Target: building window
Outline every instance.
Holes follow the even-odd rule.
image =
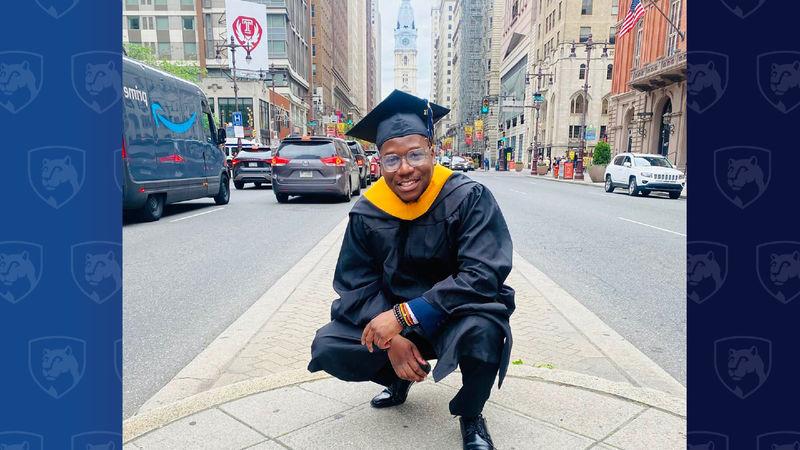
[[[572,99],[570,106],[570,110],[571,114],[582,114],[584,111],[585,102],[582,94],[579,94]]]
[[[408,61],[408,57],[406,56],[403,57],[403,62],[404,66],[408,66],[409,62]]]
[[[157,6],[166,6],[167,4],[167,0],[155,0],[155,3],[153,3]]]
[[[618,8],[619,0],[612,0],[612,5],[611,12],[613,16],[617,16],[618,14]]]
[[[609,30],[609,43],[613,45],[614,43],[615,45],[616,35],[616,28],[615,26],[611,26]]]
[[[603,115],[607,115],[608,113],[608,107],[609,103],[607,98],[604,98],[602,102],[601,110],[601,114]]]
[[[580,29],[579,42],[583,43],[588,41],[589,37],[591,34],[591,27],[580,27]]]
[[[559,2],[558,9],[558,18],[559,22],[561,20],[562,2]]]
[[[678,30],[673,26],[668,24],[667,31],[666,54],[668,57],[674,55],[677,49],[678,37]],[[680,27],[680,10],[681,0],[672,0],[670,7],[670,20],[678,27]]]
[[[169,30],[169,17],[160,16],[156,18],[156,29],[159,30]]]
[[[633,68],[637,68],[640,66],[643,35],[643,24],[644,20],[640,19],[636,25],[636,30],[634,47],[634,51]]]
[[[140,18],[138,17],[128,17],[128,29],[133,30],[139,30],[140,28]]]
[[[580,139],[582,134],[581,132],[583,128],[579,125],[570,125],[569,128],[569,138],[572,139]]]
[[[141,0],[141,5],[152,5],[152,0]]]
[[[181,5],[187,6],[191,6],[194,5],[194,0],[181,0]]]
[[[193,60],[197,59],[197,44],[194,42],[186,42],[183,44],[184,48],[184,59],[189,60]]]
[[[183,29],[186,30],[194,30],[194,17],[183,17],[182,20]]]
[[[592,5],[593,1],[591,0],[582,0],[582,5],[581,14],[584,15],[591,15],[592,13]]]
[[[126,0],[126,5],[130,6],[137,5],[139,4],[139,0]]]
[[[607,75],[606,73],[607,80],[611,80],[613,75],[613,64],[608,64],[607,67]]]
[[[579,70],[579,79],[585,79],[586,75],[586,66],[585,64],[581,64]]]
[[[157,56],[162,59],[170,59],[171,55],[170,43],[165,43],[161,42],[159,43],[158,44],[158,49]]]

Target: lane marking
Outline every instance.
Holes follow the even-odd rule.
[[[652,228],[669,233],[685,237],[688,235],[684,234],[670,230],[658,227],[640,222],[629,219],[624,218],[622,217],[618,217],[618,219],[629,222],[633,223],[647,227]]]
[[[193,218],[201,216],[215,212],[220,211],[225,209],[225,207],[220,207],[222,208],[219,208],[204,212],[185,217],[184,217],[177,219],[171,220],[170,223],[173,223]]]
[[[527,195],[527,193],[513,189],[509,189],[509,191],[513,192],[518,194]]]

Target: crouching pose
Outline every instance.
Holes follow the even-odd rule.
[[[474,180],[433,163],[432,126],[449,110],[396,90],[350,131],[350,135],[378,145],[383,176],[353,207],[334,275],[334,289],[340,297],[332,303],[330,322],[318,331],[312,345],[309,371],[323,370],[341,380],[357,382],[371,381],[386,387],[370,403],[377,409],[403,404],[413,383],[424,380],[430,369],[427,360],[437,359],[432,378],[438,382],[460,366],[463,386],[448,405],[451,413],[460,417],[464,449],[494,449],[482,412],[497,377],[501,387],[508,365],[512,341],[509,319],[514,309],[514,290],[504,284],[512,265],[512,242],[504,217],[489,190]]]

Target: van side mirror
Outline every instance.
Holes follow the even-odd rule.
[[[226,129],[224,128],[219,128],[218,131],[218,143],[223,144],[225,143],[227,138]]]

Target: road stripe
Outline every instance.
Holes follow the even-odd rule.
[[[685,237],[688,235],[684,234],[670,230],[658,227],[640,222],[629,219],[624,218],[622,217],[618,217],[618,219],[629,222],[633,223],[647,227],[652,228],[669,233]]]
[[[523,195],[527,195],[527,193],[513,189],[509,189],[509,191],[519,194]]]
[[[173,220],[170,221],[170,223],[173,223],[188,219],[194,218],[200,216],[208,214],[225,209],[225,207],[221,207],[216,209],[188,216]]]

